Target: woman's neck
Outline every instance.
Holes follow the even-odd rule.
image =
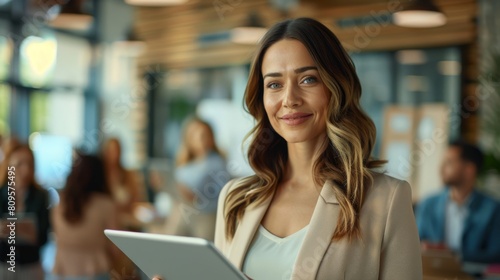
[[[310,185],[314,180],[313,167],[316,160],[320,154],[320,150],[325,140],[324,136],[317,139],[318,140],[298,143],[288,143],[288,160],[285,172],[284,181],[295,183],[302,185]]]

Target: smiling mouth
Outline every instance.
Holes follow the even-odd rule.
[[[309,119],[314,115],[312,114],[305,114],[299,113],[301,114],[292,114],[286,115],[280,118],[279,119],[283,121],[285,123],[289,125],[298,125],[303,123]]]

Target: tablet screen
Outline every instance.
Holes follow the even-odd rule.
[[[166,280],[184,280],[189,279],[218,280],[222,279],[227,280],[239,280],[248,279],[238,269],[217,250],[211,242],[200,238],[185,237],[111,230],[105,230],[105,233],[111,241],[131,259],[150,279],[156,275],[160,275]]]

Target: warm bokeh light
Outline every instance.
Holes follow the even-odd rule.
[[[53,39],[49,38],[49,39],[33,36],[29,36],[22,42],[21,49],[21,61],[22,59],[21,76],[23,81],[27,81],[31,84],[39,86],[44,84],[48,81],[56,63],[57,47],[57,42]]]
[[[393,14],[394,23],[399,26],[405,27],[424,28],[437,27],[442,26],[446,24],[446,17],[443,13],[432,11],[406,10],[408,11],[401,11]]]

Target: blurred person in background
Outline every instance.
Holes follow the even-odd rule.
[[[144,202],[146,198],[144,187],[141,183],[140,174],[136,171],[124,169],[121,160],[122,152],[121,145],[118,139],[114,138],[110,138],[104,143],[103,152],[104,167],[108,188],[117,208],[118,228],[131,231],[142,231],[143,223],[136,217],[135,212],[136,207],[140,202]],[[138,279],[138,270],[130,259],[120,251],[117,256],[113,259],[112,270],[113,277],[117,278],[120,277],[126,279]]]
[[[20,145],[21,144],[16,137],[7,137],[3,138],[0,144],[0,170],[5,170],[7,167],[6,157],[9,152],[14,148]],[[0,172],[0,182],[4,182],[4,176],[7,174],[3,174],[3,172]]]
[[[186,121],[184,128],[181,146],[176,159],[175,177],[177,189],[180,195],[181,200],[176,206],[172,214],[167,222],[167,233],[171,234],[198,237],[213,241],[214,237],[217,203],[220,191],[225,184],[229,181],[230,176],[226,168],[226,162],[216,144],[213,131],[210,125],[196,116]]]
[[[103,154],[106,176],[111,195],[118,207],[118,218],[120,227],[127,230],[141,231],[142,223],[134,216],[134,208],[138,202],[145,202],[145,191],[138,173],[134,171],[125,169],[122,164],[121,159],[122,150],[119,140],[115,138],[109,138],[104,145]]]
[[[109,192],[105,175],[103,162],[98,157],[89,155],[80,155],[75,161],[62,191],[60,203],[52,210],[51,217],[56,243],[56,255],[53,270],[54,279],[61,280],[109,280],[112,260],[117,254],[117,248],[104,236],[103,229],[117,229],[117,212],[115,204]]]
[[[33,280],[44,279],[44,274],[40,262],[40,249],[47,241],[49,226],[49,211],[50,203],[48,193],[43,188],[39,186],[35,180],[35,175],[34,156],[28,145],[20,144],[13,144],[6,153],[4,169],[1,171],[3,175],[3,180],[0,184],[0,217],[1,221],[0,236],[0,279],[5,280],[15,279],[24,280],[28,279]],[[15,224],[15,274],[7,270],[11,266],[6,262],[10,260],[7,255],[10,251],[11,244],[7,241],[10,231],[8,227],[7,217],[12,217],[8,208],[9,197],[13,197],[11,191],[13,191],[15,200],[15,217],[17,217]],[[15,172],[9,174],[9,170]],[[14,186],[14,190],[8,187]]]
[[[500,263],[500,204],[496,201],[476,189],[478,175],[481,169],[483,161],[483,154],[477,147],[462,141],[451,142],[448,148],[441,166],[441,176],[446,189],[425,199],[417,205],[416,214],[418,227],[423,249],[449,249],[459,254],[463,261],[483,263]]]

